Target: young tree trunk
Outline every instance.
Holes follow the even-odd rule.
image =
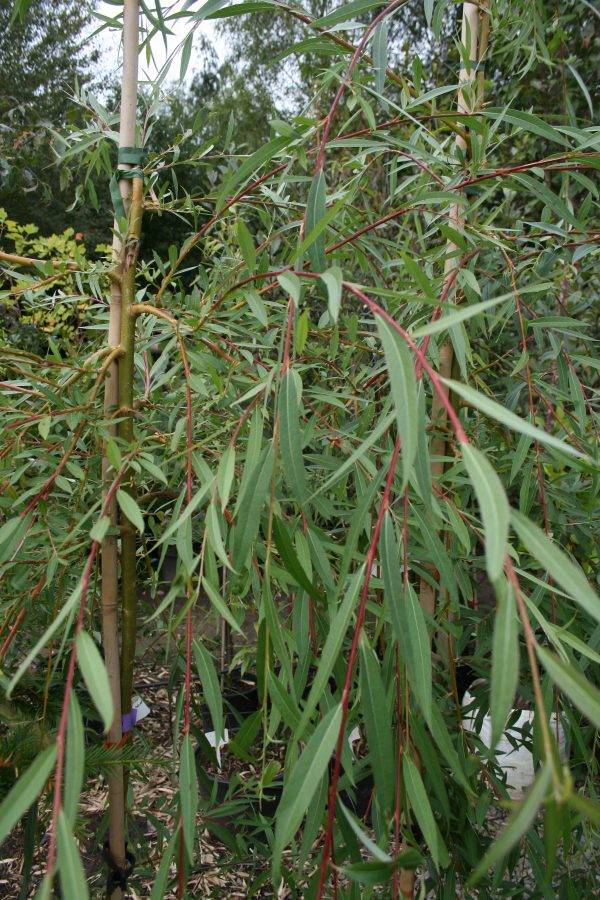
[[[135,301],[136,283],[135,279],[143,210],[143,179],[135,177],[133,183],[129,214],[129,224],[124,254],[123,272],[121,282],[122,291],[121,318],[121,343],[123,350],[119,374],[119,412],[120,416],[119,435],[125,445],[131,446],[133,442],[133,397],[135,330],[135,318],[131,311]],[[121,703],[123,712],[126,716],[131,711],[136,634],[137,587],[136,580],[136,528],[122,513],[121,518],[121,578],[123,619],[122,624],[121,685]],[[133,470],[129,470],[123,478],[123,488],[133,497],[135,492]]]
[[[116,532],[118,521],[116,502],[113,498],[107,511],[111,522],[110,532],[104,539],[102,547],[102,624],[104,659],[108,673],[115,715],[108,737],[111,744],[119,745],[122,739],[121,669],[119,647],[118,592],[118,548]],[[138,44],[139,15],[138,0],[124,0],[122,95],[121,99],[119,147],[134,146],[136,125]],[[114,766],[108,780],[109,796],[109,849],[114,865],[126,869],[125,798],[122,766]],[[119,223],[115,221],[112,247],[113,277],[111,281],[108,344],[111,348],[121,346],[122,290],[122,279],[124,267],[124,246],[118,233]],[[110,367],[106,381],[104,405],[106,419],[114,416],[119,406],[119,362],[115,361]],[[127,213],[133,185],[130,180],[120,179],[119,189]],[[103,489],[105,497],[108,487],[108,459],[103,455]],[[118,887],[111,894],[112,900],[119,900],[124,894]],[[110,427],[110,435],[117,436],[117,425]],[[119,169],[129,169],[130,165],[121,163]]]

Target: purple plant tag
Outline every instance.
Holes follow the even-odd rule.
[[[136,722],[137,716],[137,708],[133,708],[127,713],[122,716],[122,733],[124,734],[130,731],[134,726]]]

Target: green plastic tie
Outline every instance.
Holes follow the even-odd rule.
[[[118,182],[123,179],[144,178],[144,173],[142,168],[147,162],[147,153],[143,148],[131,147],[120,147],[118,153],[118,164],[126,164],[134,166],[134,168],[128,169],[116,169],[110,181],[110,193],[116,217],[118,221],[126,217],[123,202],[119,188]]]

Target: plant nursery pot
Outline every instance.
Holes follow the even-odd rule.
[[[232,723],[241,721],[258,710],[260,705],[258,693],[257,680],[253,674],[248,673],[242,676],[235,675],[226,683],[223,698],[226,718],[232,718]]]
[[[534,766],[532,752],[523,744],[522,730],[533,724],[534,709],[518,709],[519,714],[514,723],[503,733],[494,750],[498,765],[506,775],[507,791],[510,798],[516,800],[521,799],[525,791],[534,782]],[[463,718],[463,723],[466,730],[477,735],[486,747],[491,748],[492,723],[490,714],[486,714],[483,718],[480,730],[476,721],[479,717],[477,710],[466,713]],[[565,762],[569,757],[565,733],[562,723],[558,722],[558,734],[556,714],[550,715],[550,726],[553,734],[558,737],[558,750],[561,761]],[[474,697],[466,690],[463,701],[463,708],[473,705]]]
[[[229,774],[207,771],[202,767],[199,779],[199,792],[201,797],[215,807],[214,812],[209,812],[208,817],[211,821],[234,832],[242,830],[248,815],[257,818],[259,814],[267,818],[272,818],[275,814],[283,789],[283,778],[275,777],[272,782],[264,787],[259,797],[254,779],[246,785],[241,775],[245,764],[235,761],[233,770]],[[207,731],[204,735],[210,745],[214,748],[220,765],[221,759],[221,752],[235,735],[238,725],[236,721],[233,728],[225,727],[224,734],[217,747],[215,732]],[[202,751],[200,745],[196,751],[197,757],[204,763]]]
[[[201,797],[207,801],[211,801],[218,807],[213,816],[209,814],[212,821],[235,832],[241,830],[240,821],[240,807],[242,811],[241,820],[243,820],[243,809],[251,811],[253,815],[261,815],[270,820],[275,816],[283,791],[284,784],[283,777],[277,777],[268,785],[263,788],[262,796],[253,795],[250,791],[244,796],[244,782],[234,776],[227,777],[218,773],[202,771],[199,781],[199,792]],[[374,785],[373,776],[368,774],[357,782],[352,796],[345,790],[340,791],[340,800],[361,819],[369,812]],[[226,728],[225,733],[219,745],[219,752],[226,746],[232,734]],[[207,732],[205,736],[210,744],[215,747],[215,732]],[[219,806],[225,807],[223,812],[218,811]],[[232,803],[228,810],[227,803]],[[196,754],[200,754],[199,747]]]
[[[224,724],[226,728],[237,728],[249,716],[258,710],[260,705],[256,677],[250,673],[242,675],[234,671],[221,673],[225,680],[222,696],[223,704]],[[202,706],[202,726],[206,731],[210,731],[212,724],[208,707]]]
[[[268,787],[263,788],[262,797],[254,796],[242,796],[232,792],[232,779],[209,773],[204,773],[204,777],[199,779],[199,792],[201,797],[208,801],[212,799],[216,805],[225,807],[228,801],[237,797],[243,801],[244,808],[256,815],[260,814],[267,818],[273,819],[280,801],[283,790],[283,779],[276,778]],[[214,821],[234,831],[240,830],[240,817],[238,811],[222,811],[211,817]],[[238,790],[243,786],[238,782],[236,786]]]

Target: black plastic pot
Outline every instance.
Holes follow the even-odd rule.
[[[259,815],[271,820],[275,816],[283,791],[283,777],[275,778],[268,786],[264,787],[261,798],[252,793],[250,788],[245,792],[243,781],[235,777],[228,778],[201,770],[199,781],[200,796],[208,803],[212,803],[214,811],[208,811],[208,819],[234,832],[244,829],[246,816],[256,819],[253,825],[255,830],[260,829]],[[339,795],[343,804],[362,820],[366,816],[370,819],[370,811],[374,782],[371,774],[366,774],[352,791],[341,790]]]
[[[225,683],[222,695],[224,720],[224,726],[229,729],[237,729],[246,718],[258,710],[260,706],[256,679],[254,675],[248,674],[241,675],[235,672],[231,673],[222,673]],[[208,708],[203,706],[201,712],[202,726],[205,731],[212,731],[212,722]]]
[[[229,778],[205,771],[202,766],[202,752],[200,746],[196,752],[201,764],[199,775],[200,796],[215,807],[214,814],[208,811],[208,819],[235,832],[244,827],[244,810],[250,818],[258,818],[259,814],[267,819],[273,819],[283,792],[283,778],[276,778],[264,789],[260,798],[249,788],[245,791],[243,781],[235,777]],[[223,694],[224,716],[224,726],[230,731],[235,732],[249,716],[258,711],[260,705],[256,677],[250,674],[231,678],[231,673],[227,673],[228,683]],[[340,800],[361,819],[369,815],[374,783],[372,775],[366,774],[350,793],[345,790],[340,791]],[[202,720],[205,731],[212,731],[212,721],[207,710],[203,710]],[[304,695],[309,693],[312,680],[310,676]]]
[[[208,819],[234,831],[242,830],[246,821],[256,817],[255,827],[260,826],[259,815],[271,820],[275,815],[283,792],[283,779],[277,778],[263,789],[262,796],[244,790],[243,782],[210,773],[203,772],[199,779],[199,794],[205,801],[212,802],[213,810],[208,812]]]

